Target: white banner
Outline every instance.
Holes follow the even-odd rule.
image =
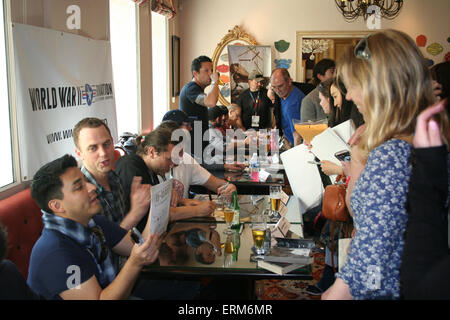
[[[110,42],[91,39],[68,33],[22,24],[13,24],[13,39],[15,66],[16,99],[19,139],[20,163],[23,180],[31,180],[35,172],[44,164],[67,153],[75,156],[72,132],[76,123],[86,117],[95,117],[106,120],[113,137],[117,137],[117,130],[111,57]]]

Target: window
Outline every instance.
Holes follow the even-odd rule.
[[[164,115],[169,109],[169,66],[168,43],[167,18],[163,15],[152,12],[152,55],[153,85],[153,111],[154,127],[159,125]]]
[[[139,108],[138,91],[137,54],[136,6],[134,1],[110,0],[110,34],[112,61],[115,95],[118,135],[120,135],[124,132],[138,133],[138,123],[139,117],[138,112]]]
[[[8,83],[7,54],[6,56],[7,48],[6,43],[4,13],[3,2],[0,6],[0,135],[2,139],[0,163],[1,172],[0,179],[0,188],[4,187],[14,182],[13,160],[12,141],[11,131],[12,133],[9,98]]]

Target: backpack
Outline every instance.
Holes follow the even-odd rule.
[[[119,148],[123,150],[127,155],[136,153],[137,148],[135,140],[137,136],[136,134],[133,134],[129,132],[125,132],[119,136],[119,140],[118,141],[114,146],[115,148]]]

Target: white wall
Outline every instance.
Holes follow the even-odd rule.
[[[275,50],[276,55],[271,58],[293,59],[290,69],[291,76],[295,79],[296,53],[296,31],[364,31],[368,29],[363,19],[359,18],[356,22],[349,23],[345,21],[337,8],[334,0],[229,0],[225,1],[213,0],[180,0],[178,11],[178,28],[181,41],[181,87],[191,79],[190,68],[191,61],[202,53],[212,57],[217,44],[229,30],[238,25],[255,38],[258,44],[274,46],[274,42],[283,39],[291,43],[287,52],[280,53]],[[431,58],[436,62],[442,62],[444,56],[450,49],[450,45],[447,40],[450,35],[450,20],[448,16],[450,9],[450,0],[404,0],[403,7],[398,17],[393,21],[382,19],[381,27],[398,29],[407,33],[414,39],[420,34],[426,35],[428,39],[427,46],[433,42],[438,42],[444,47],[444,51],[438,56],[434,57],[423,50],[426,57]]]

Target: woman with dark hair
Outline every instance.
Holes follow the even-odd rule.
[[[159,127],[151,132],[139,135],[136,139],[137,149],[136,154],[127,155],[119,158],[115,164],[115,171],[119,176],[125,191],[126,199],[128,199],[131,188],[131,184],[135,176],[142,177],[142,184],[156,185],[165,180],[166,180],[166,174],[176,165],[173,163],[178,161],[182,155],[172,151],[179,141],[171,141],[172,131],[166,128]],[[211,201],[206,201],[198,205],[186,206],[171,206],[169,218],[170,222],[197,216],[209,216],[215,211],[215,203]],[[148,215],[138,223],[137,228],[142,232],[146,224]]]

